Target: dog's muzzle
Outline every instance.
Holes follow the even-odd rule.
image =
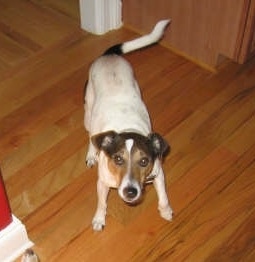
[[[136,199],[138,194],[138,192],[137,188],[136,188],[132,186],[129,186],[125,188],[124,187],[123,194],[125,198],[126,199],[132,202],[134,198],[135,199]]]
[[[126,203],[133,204],[137,203],[141,197],[142,191],[142,190],[139,184],[136,180],[130,180],[126,178],[124,178],[118,190],[119,195]]]

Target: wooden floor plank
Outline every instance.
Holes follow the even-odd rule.
[[[255,114],[253,114],[246,122],[237,129],[234,134],[228,138],[225,143],[223,144],[234,152],[240,155],[244,153],[250,147],[255,144],[255,135],[254,137],[255,131]]]
[[[203,244],[212,239],[216,233],[220,232],[238,216],[243,215],[236,223],[241,224],[254,210],[252,198],[254,198],[253,182],[254,165],[251,161],[245,162],[252,152],[254,154],[254,146],[253,150],[243,156],[242,162],[237,162],[232,165],[224,172],[220,175],[216,181],[209,186],[185,209],[175,217],[175,222],[170,226],[165,225],[157,230],[152,241],[146,241],[147,249],[139,249],[131,261],[142,261],[147,259],[150,261],[169,259],[175,261],[189,260],[194,250],[198,250]],[[213,252],[213,246],[209,251]],[[221,238],[217,241],[224,241]],[[231,227],[233,231],[236,227]],[[245,247],[245,243],[243,243],[243,248]],[[240,173],[241,165],[242,168]]]
[[[93,35],[79,29],[79,0],[60,1],[48,0],[18,0],[8,1],[0,0],[0,163],[13,213],[21,219],[27,228],[29,236],[35,244],[34,249],[43,261],[158,261],[255,261],[254,227],[255,211],[253,202],[255,197],[255,138],[254,134],[255,92],[255,58],[244,65],[239,65],[228,61],[215,73],[211,73],[158,45],[126,55],[133,67],[141,88],[142,94],[150,113],[154,129],[165,137],[171,146],[171,152],[165,159],[166,187],[174,212],[174,220],[169,223],[160,217],[157,208],[157,196],[152,185],[146,186],[144,200],[140,205],[133,207],[125,205],[115,190],[111,190],[108,201],[107,225],[102,233],[94,233],[91,227],[91,221],[96,208],[96,190],[97,168],[87,169],[84,161],[88,140],[87,133],[83,126],[83,102],[84,86],[91,62],[111,45],[135,38],[137,34],[124,27],[101,36]]]
[[[10,27],[15,29],[16,35],[21,36],[42,47],[52,44],[65,34],[70,33],[70,31],[75,24],[77,24],[76,22],[63,16],[59,13],[53,12],[52,13],[50,9],[44,8],[36,2],[28,1],[13,0],[11,1],[4,1],[4,8],[1,8],[1,19],[2,23],[6,24]],[[26,42],[21,39],[16,39],[24,44]]]

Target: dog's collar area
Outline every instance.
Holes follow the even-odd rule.
[[[144,182],[145,184],[149,184],[153,182],[157,175],[157,174],[152,172],[151,174],[146,177]]]

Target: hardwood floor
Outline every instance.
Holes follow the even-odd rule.
[[[141,205],[134,207],[125,206],[113,189],[110,194],[106,229],[100,233],[92,232],[91,221],[96,205],[96,168],[87,169],[84,161],[88,138],[83,126],[83,89],[90,63],[109,46],[136,37],[135,33],[124,28],[99,37],[79,30],[78,1],[30,0],[0,1],[0,153],[1,167],[13,213],[26,225],[30,238],[35,244],[35,250],[43,261],[206,261],[255,261],[255,255],[255,99],[255,58],[243,66],[228,62],[215,74],[210,73],[159,45],[126,56],[133,66],[140,84],[145,101],[151,114],[154,130],[162,134],[171,144],[171,152],[164,161],[168,192],[175,214],[172,222],[166,222],[158,216],[156,195],[152,186],[146,187],[146,197]]]

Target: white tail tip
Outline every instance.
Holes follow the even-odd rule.
[[[162,20],[157,23],[154,28],[151,34],[156,38],[154,39],[159,39],[163,36],[164,32],[164,31],[166,27],[170,22],[172,20],[168,19],[166,20]]]
[[[123,43],[121,49],[122,47],[122,53],[128,53],[135,50],[145,47],[157,42],[163,37],[166,26],[170,23],[171,20],[169,19],[165,19],[167,20],[162,20],[157,23],[151,33],[148,34],[133,40]]]

